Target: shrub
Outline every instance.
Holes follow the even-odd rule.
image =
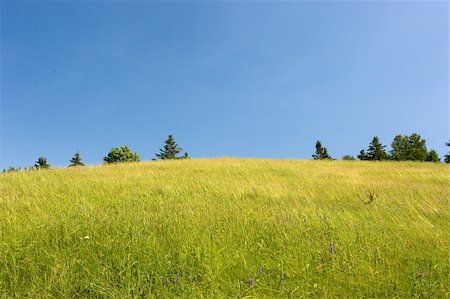
[[[140,161],[138,153],[134,153],[127,147],[129,146],[122,146],[119,148],[112,148],[111,150],[106,157],[102,158],[106,164],[117,163],[132,162],[136,162]]]

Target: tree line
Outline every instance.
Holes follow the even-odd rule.
[[[124,146],[112,148],[108,154],[103,158],[104,164],[122,163],[129,162],[140,162],[139,154],[136,152],[132,152],[130,148],[126,145]],[[174,140],[173,135],[169,135],[164,145],[155,156],[154,160],[165,160],[186,159],[190,159],[189,153],[185,152],[182,156],[178,155],[183,151]],[[24,170],[30,170],[47,169],[51,167],[46,158],[44,157],[39,157],[33,166],[25,167]],[[70,164],[67,167],[76,167],[85,166],[78,151],[77,151],[73,157],[69,160]],[[17,171],[22,169],[20,168],[11,167],[7,169],[3,169],[3,172]]]
[[[426,145],[426,140],[421,138],[420,134],[414,133],[410,136],[404,135],[397,135],[392,142],[390,151],[386,151],[386,145],[382,144],[376,135],[369,144],[367,150],[363,149],[360,151],[356,158],[351,155],[342,156],[342,160],[384,161],[390,160],[393,161],[416,161],[439,162],[441,161],[436,151],[432,149],[428,151]],[[132,162],[140,162],[139,154],[130,150],[129,146],[124,146],[112,148],[108,154],[103,159],[105,164]],[[187,152],[180,156],[182,150],[175,141],[172,135],[169,135],[164,145],[155,156],[154,160],[163,160],[186,159],[190,158]],[[312,156],[313,160],[335,160],[330,155],[326,147],[318,140],[315,146],[315,152]],[[39,157],[33,166],[25,167],[24,170],[34,170],[51,168],[45,157]],[[85,166],[81,159],[80,153],[77,151],[74,156],[70,159],[68,167],[76,167]],[[3,169],[3,172],[17,171],[22,169],[20,168],[11,167],[7,169]],[[450,163],[450,152],[444,155],[444,163]],[[450,139],[445,145],[450,147]]]
[[[385,161],[389,160],[394,161],[416,161],[437,162],[441,161],[437,153],[433,148],[428,152],[426,145],[426,140],[422,138],[419,134],[414,133],[409,136],[407,135],[397,135],[392,142],[390,151],[386,151],[386,145],[382,144],[376,135],[369,144],[367,150],[362,149],[357,156],[357,159],[367,161]],[[312,156],[314,160],[333,159],[328,153],[327,149],[323,146],[321,142],[317,140],[315,154]],[[356,160],[355,156],[348,155],[344,155],[341,160]],[[444,163],[450,163],[450,152],[444,155]],[[450,139],[446,144],[446,146],[450,146]]]

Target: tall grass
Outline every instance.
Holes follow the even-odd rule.
[[[344,161],[310,161],[215,159],[153,162],[92,167],[9,173],[0,175],[0,293],[2,297],[147,297],[301,297],[450,297],[449,279],[450,219],[449,205],[450,167],[441,164]]]

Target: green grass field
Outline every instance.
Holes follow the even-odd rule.
[[[344,161],[307,161],[226,159],[149,162],[117,165],[7,173],[0,175],[0,297],[63,298],[79,296],[108,298],[147,297],[168,297],[215,298],[219,297],[328,298],[339,297],[446,298],[450,296],[449,280],[450,220],[449,202],[450,190],[450,167],[444,164]]]

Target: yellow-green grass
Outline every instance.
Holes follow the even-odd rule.
[[[0,176],[0,294],[4,297],[117,297],[190,297],[194,298],[241,297],[303,297],[326,298],[339,297],[442,298],[450,296],[449,278],[450,222],[449,199],[450,167],[444,164],[346,161],[312,161],[233,159],[225,159],[149,162],[104,166],[7,173]]]

